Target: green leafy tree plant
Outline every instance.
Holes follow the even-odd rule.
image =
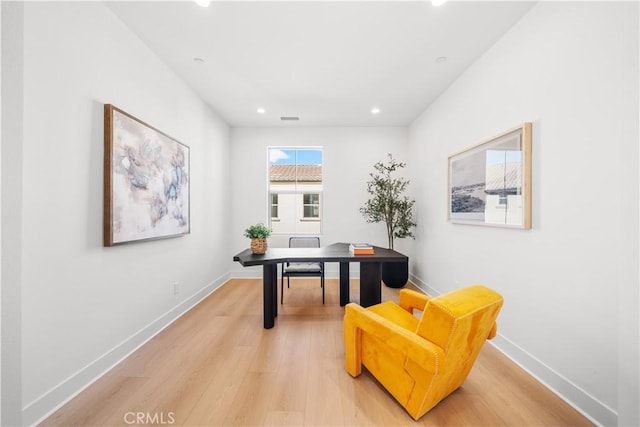
[[[394,176],[397,171],[405,167],[406,163],[396,161],[390,153],[386,163],[378,162],[374,165],[375,172],[370,174],[371,180],[367,182],[367,192],[372,196],[359,210],[368,223],[385,222],[388,236],[388,248],[394,249],[394,238],[415,238],[411,229],[417,225],[414,221],[412,212],[415,201],[403,194],[409,184],[409,180]]]

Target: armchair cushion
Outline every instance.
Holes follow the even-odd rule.
[[[389,320],[396,325],[404,328],[413,333],[415,333],[418,325],[419,319],[414,316],[393,302],[386,302],[369,307],[369,311],[377,314],[383,318]]]

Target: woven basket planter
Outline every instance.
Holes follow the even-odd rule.
[[[267,239],[265,238],[257,238],[255,239],[251,239],[251,249],[254,254],[263,254],[266,252],[267,248]]]

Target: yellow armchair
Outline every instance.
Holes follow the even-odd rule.
[[[496,320],[503,303],[502,296],[485,286],[475,285],[433,298],[408,289],[400,290],[400,305],[389,301],[366,308],[353,303],[346,305],[344,320],[344,333],[346,370],[353,377],[360,376],[363,364],[371,373],[407,411],[416,421],[442,400],[462,385],[469,373],[485,341],[494,337],[497,331]],[[423,311],[420,319],[413,315],[413,310]]]

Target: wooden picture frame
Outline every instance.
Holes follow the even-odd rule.
[[[448,160],[448,174],[449,220],[454,223],[525,229],[531,229],[531,143],[532,125],[528,122],[450,156]]]
[[[129,114],[110,104],[104,104],[104,246],[108,247],[124,243],[181,236],[190,233],[190,148],[185,145]]]

